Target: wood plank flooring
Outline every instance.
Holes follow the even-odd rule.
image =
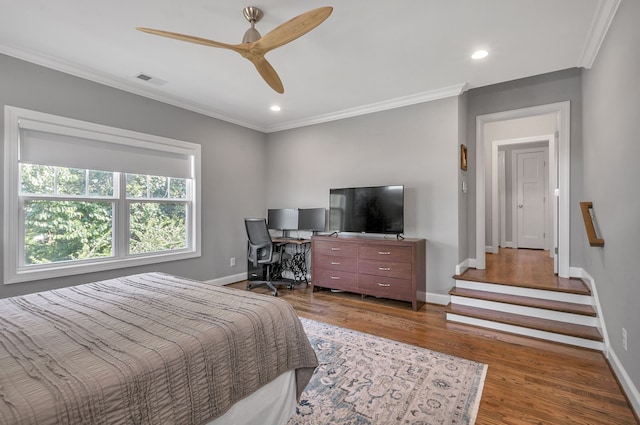
[[[409,303],[366,297],[348,293],[335,293],[325,290],[313,292],[303,285],[292,290],[280,289],[280,298],[290,303],[300,316],[392,339],[484,363],[489,365],[476,424],[515,424],[580,424],[587,425],[640,424],[634,415],[604,357],[601,352],[512,335],[461,324],[449,323],[445,320],[444,306],[427,304],[415,313]],[[239,282],[228,286],[242,290],[246,289],[246,282]],[[252,291],[270,296],[267,288],[259,287]]]
[[[461,275],[465,280],[503,284],[515,286],[559,291],[564,292],[589,295],[591,293],[581,280],[561,278],[553,273],[553,260],[549,255],[549,251],[537,250],[499,248],[499,254],[486,254],[486,269],[482,270],[474,269],[468,269]]]

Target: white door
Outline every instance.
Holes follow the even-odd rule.
[[[545,152],[542,150],[534,152],[514,152],[517,159],[517,195],[516,199],[517,237],[517,248],[545,249]]]

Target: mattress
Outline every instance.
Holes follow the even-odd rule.
[[[147,273],[0,300],[0,424],[203,424],[221,416],[236,403],[288,371],[295,372],[295,393],[298,398],[317,365],[317,360],[296,313],[288,303],[273,297],[217,286],[160,273]]]

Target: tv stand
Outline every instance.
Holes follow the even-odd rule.
[[[422,306],[423,302],[417,300],[417,287],[423,288],[426,283],[426,240],[410,238],[395,240],[380,238],[354,237],[339,236],[312,236],[312,288],[321,287],[340,290],[378,297],[411,302],[412,307],[415,312]]]

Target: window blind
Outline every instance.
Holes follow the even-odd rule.
[[[19,147],[19,162],[27,163],[75,168],[183,178],[194,178],[193,157],[189,150],[157,143],[126,138],[47,123],[21,119],[19,123],[20,132]]]

